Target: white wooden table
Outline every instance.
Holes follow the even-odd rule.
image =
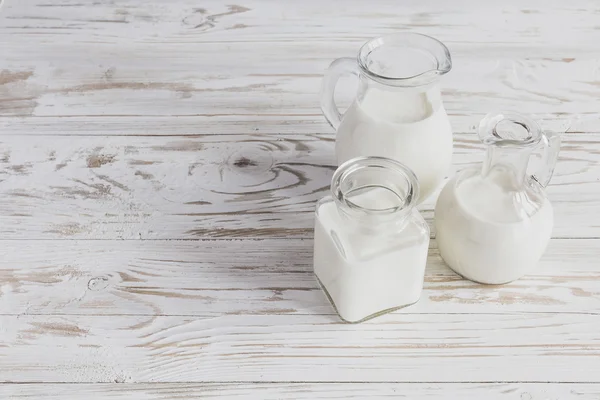
[[[114,399],[234,398],[279,399],[353,398],[570,400],[600,399],[600,5],[595,1],[363,1],[278,1],[240,0],[235,5],[215,0],[106,0],[6,0],[0,16],[0,399]],[[548,192],[556,213],[554,237],[538,269],[515,283],[499,287],[482,286],[460,279],[443,264],[432,240],[424,294],[419,304],[361,325],[341,324],[312,275],[313,210],[316,200],[326,195],[334,167],[334,134],[320,113],[318,95],[322,72],[333,58],[353,55],[366,38],[396,31],[418,31],[443,40],[453,53],[454,69],[443,82],[445,104],[455,131],[454,170],[480,162],[484,156],[474,128],[485,112],[506,108],[535,115],[546,128],[565,131],[560,161]],[[433,198],[420,208],[430,222]]]

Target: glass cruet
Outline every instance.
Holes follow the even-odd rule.
[[[452,129],[443,105],[439,82],[440,78],[451,70],[452,62],[448,48],[437,39],[417,33],[398,33],[373,39],[363,45],[355,58],[341,58],[334,61],[325,73],[321,91],[321,108],[326,119],[336,131],[336,155],[339,165],[352,158],[363,156],[378,156],[393,159],[402,163],[415,172],[421,188],[420,202],[429,196],[441,183],[446,176],[451,163],[452,151]],[[358,88],[352,105],[342,114],[334,102],[334,92],[340,76],[348,74],[358,77]]]
[[[429,242],[429,227],[415,207],[418,196],[418,183],[413,172],[405,166],[393,160],[377,157],[359,157],[342,164],[335,172],[331,185],[331,196],[326,197],[317,204],[316,213],[314,251],[314,271],[321,285],[340,317],[347,322],[359,322],[414,303],[418,300],[422,291],[425,266]]]
[[[487,114],[479,126],[479,136],[486,147],[486,155],[482,167],[464,169],[448,182],[440,194],[435,209],[436,239],[441,256],[450,267],[460,275],[476,282],[495,284],[505,283],[519,278],[536,265],[545,250],[551,236],[553,221],[552,207],[544,191],[552,176],[557,161],[560,144],[560,136],[549,132],[543,132],[537,123],[526,116],[509,113]],[[543,147],[542,167],[532,175],[528,174],[528,164],[533,151]]]

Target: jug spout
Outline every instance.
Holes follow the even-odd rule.
[[[431,37],[415,33],[400,33],[373,39],[366,43],[359,52],[358,59],[359,67],[366,76],[380,83],[391,86],[412,87],[430,84],[451,70],[452,64],[450,53],[447,47],[441,42]]]

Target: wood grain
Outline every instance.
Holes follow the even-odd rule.
[[[263,400],[363,399],[390,399],[407,398],[413,400],[446,400],[454,398],[464,400],[596,400],[600,395],[600,388],[598,384],[572,384],[540,383],[536,384],[508,383],[467,384],[461,383],[415,383],[411,384],[399,383],[328,383],[324,384],[306,383],[277,384],[269,383],[237,384],[199,384],[187,383],[165,384],[125,384],[116,385],[112,384],[59,384],[35,385],[29,384],[9,385],[0,385],[0,395],[8,400],[19,399],[35,399],[62,400],[79,399],[83,397],[117,400],[143,399],[148,400],[165,400],[194,398],[211,399],[238,399],[259,398]]]
[[[0,232],[0,239],[151,239],[312,237],[314,204],[317,200],[328,194],[331,176],[335,168],[334,144],[329,138],[303,135],[285,136],[260,134],[250,135],[206,135],[195,137],[37,137],[32,144],[15,135],[0,138],[0,212],[3,216]],[[564,139],[561,156],[548,192],[555,209],[554,238],[600,237],[600,186],[599,175],[600,134],[567,134]],[[454,166],[447,176],[452,176],[456,170],[476,165],[483,160],[484,148],[474,134],[456,134],[455,139]],[[424,217],[432,222],[435,194],[421,206]]]
[[[304,315],[223,315],[216,317],[132,316],[0,316],[2,333],[1,382],[131,382],[296,382],[494,382],[595,382],[600,373],[600,338],[598,334],[599,315],[581,314],[528,314],[479,315],[463,314],[390,314],[365,324],[347,325],[332,316]]]
[[[600,7],[594,0],[507,2],[417,0],[368,2],[353,0],[286,2],[242,0],[234,4],[215,0],[147,0],[6,0],[0,11],[0,398],[108,398],[112,399],[233,398],[289,399],[361,398],[566,400],[600,398],[600,275],[600,109],[598,55]],[[563,133],[563,151],[548,193],[555,209],[555,236],[538,268],[517,282],[499,287],[483,286],[461,280],[443,265],[432,240],[423,297],[417,305],[355,327],[340,323],[311,274],[313,204],[326,194],[334,167],[334,135],[318,108],[322,72],[335,57],[352,57],[367,38],[402,31],[417,31],[441,39],[451,50],[454,68],[442,81],[443,96],[455,133],[454,165],[448,176],[483,159],[482,147],[474,134],[479,119],[490,110],[509,109],[532,115],[547,129]],[[341,104],[349,104],[355,88],[349,78],[337,92]],[[434,196],[420,207],[431,223]]]
[[[9,315],[63,314],[68,315],[171,315],[194,316],[247,315],[336,315],[312,274],[312,240],[268,240],[192,241],[0,241],[2,257],[0,261],[0,314]],[[598,252],[600,240],[561,240],[555,239],[537,268],[527,276],[513,283],[501,286],[480,285],[461,279],[444,265],[433,242],[429,252],[425,282],[425,291],[417,304],[397,313],[421,314],[456,313],[491,314],[517,312],[548,312],[600,314],[600,272],[598,268]]]
[[[445,104],[457,132],[470,132],[483,114],[502,107],[534,114],[576,132],[591,130],[600,133],[597,64],[594,54],[600,35],[597,25],[598,8],[594,1],[550,2],[531,9],[515,3],[481,5],[471,0],[450,6],[436,1],[380,2],[374,10],[368,3],[355,1],[351,3],[307,1],[300,6],[248,0],[230,6],[216,0],[203,2],[202,7],[192,0],[179,1],[174,8],[158,2],[119,1],[89,4],[76,0],[58,0],[47,6],[40,1],[8,1],[0,24],[0,42],[6,56],[0,62],[0,115],[45,117],[66,116],[89,117],[118,116],[188,116],[204,130],[222,122],[239,133],[253,133],[257,128],[292,133],[311,128],[319,132],[331,132],[320,113],[318,94],[322,73],[333,58],[355,55],[360,45],[370,37],[402,31],[418,31],[438,38],[448,44],[454,58],[454,69],[443,83]],[[66,133],[73,130],[77,120],[62,119]],[[4,123],[18,130],[18,119]],[[29,46],[37,38],[44,38],[43,45]],[[551,18],[560,14],[560,30]],[[346,83],[348,98],[354,85]],[[154,126],[148,130],[161,134]]]

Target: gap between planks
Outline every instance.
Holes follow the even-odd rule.
[[[121,242],[125,241],[136,242],[172,242],[176,241],[189,242],[220,242],[243,241],[252,241],[287,240],[291,241],[300,240],[313,240],[313,237],[279,237],[275,236],[273,237],[254,238],[250,237],[228,237],[206,238],[137,238],[139,239],[131,238],[116,239],[110,238],[86,238],[82,239],[72,238],[54,238],[50,239],[36,238],[2,238],[0,241],[23,241],[36,242],[34,241],[44,242],[48,241],[65,242],[71,241],[78,242],[92,242],[99,241],[108,242],[112,241]],[[554,236],[550,239],[563,240],[598,240],[600,237],[574,237],[570,236],[566,237]],[[435,239],[435,235],[432,235],[430,239]]]

